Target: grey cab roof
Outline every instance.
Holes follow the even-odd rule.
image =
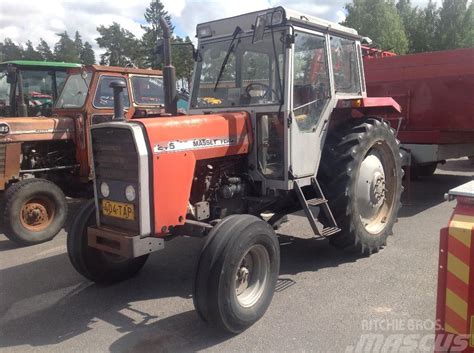
[[[245,32],[251,31],[258,16],[267,13],[281,9],[285,12],[284,16],[287,21],[304,26],[327,32],[332,32],[351,37],[359,38],[358,34],[356,30],[342,25],[296,11],[280,6],[279,7],[271,8],[235,16],[202,23],[197,25],[197,33],[201,27],[211,27],[213,37],[217,37],[226,36],[233,33],[234,29],[238,26]]]

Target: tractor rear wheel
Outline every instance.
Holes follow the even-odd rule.
[[[145,265],[148,255],[130,259],[96,249],[88,246],[87,227],[92,226],[96,224],[96,209],[94,200],[88,200],[81,208],[76,215],[67,238],[67,250],[70,261],[73,266],[80,274],[94,282],[102,284],[109,284],[125,280],[132,277]]]
[[[195,307],[202,319],[212,326],[233,333],[241,332],[259,320],[264,314],[269,306],[273,296],[279,272],[280,257],[278,240],[271,226],[259,218],[249,215],[233,215],[224,219],[212,229],[202,250],[194,285],[194,293],[193,298]]]
[[[375,252],[385,245],[388,235],[392,234],[392,228],[397,219],[397,214],[401,204],[402,181],[403,173],[399,148],[399,141],[395,138],[394,131],[387,123],[373,118],[369,118],[364,121],[352,124],[342,134],[338,134],[340,130],[331,132],[328,136],[321,163],[320,174],[324,192],[337,222],[342,231],[330,238],[330,243],[338,247],[356,246],[364,253],[369,253]]]
[[[32,178],[21,181],[14,184],[8,188],[4,195],[3,222],[5,234],[10,240],[22,245],[33,245],[48,241],[55,237],[64,225],[67,215],[67,205],[65,197],[63,193],[59,187],[50,181],[43,179]]]

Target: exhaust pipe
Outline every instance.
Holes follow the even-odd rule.
[[[160,25],[163,31],[163,57],[164,61],[163,74],[164,87],[165,103],[165,112],[172,115],[177,115],[177,103],[176,80],[176,76],[175,69],[171,62],[171,46],[170,42],[171,32],[167,22],[162,15],[159,20],[160,20]]]
[[[113,81],[108,85],[113,89],[114,101],[114,120],[125,120],[124,111],[124,106],[123,91],[126,87],[126,83],[123,81]]]

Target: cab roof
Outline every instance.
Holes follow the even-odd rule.
[[[200,31],[206,27],[210,34],[205,38],[216,37],[231,36],[237,25],[245,32],[253,31],[257,17],[267,14],[278,12],[282,12],[282,23],[295,23],[301,26],[308,27],[319,31],[332,33],[357,39],[361,39],[356,30],[342,25],[296,11],[281,6],[248,13],[198,24],[196,28],[198,39]]]
[[[86,70],[100,72],[109,72],[125,74],[138,74],[145,75],[162,76],[162,70],[144,69],[128,67],[107,66],[99,65],[88,65],[84,66]],[[73,69],[72,72],[77,70]]]
[[[66,69],[70,68],[81,67],[81,64],[75,63],[61,62],[41,61],[19,60],[13,60],[11,61],[0,62],[0,66],[12,65],[25,68],[37,68],[35,67],[42,68],[59,68]]]

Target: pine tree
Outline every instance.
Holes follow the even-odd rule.
[[[162,67],[160,61],[157,56],[156,47],[159,39],[163,38],[163,32],[159,22],[161,17],[165,18],[172,33],[174,29],[171,22],[171,16],[164,10],[164,6],[160,0],[152,0],[149,6],[145,11],[144,17],[147,24],[141,26],[145,32],[142,38],[142,49],[146,59],[145,65],[154,69],[159,69]]]
[[[137,66],[139,67],[143,65],[143,58],[140,51],[140,43],[131,32],[121,27],[118,23],[115,22],[108,27],[102,26],[98,27],[97,30],[101,36],[95,39],[101,48],[105,49],[105,53],[101,55],[100,65],[123,66]]]
[[[66,31],[56,34],[60,37],[59,41],[55,44],[54,51],[55,61],[71,62],[76,62],[76,63],[80,61],[79,54],[76,50],[75,42],[71,39]]]
[[[51,49],[48,44],[44,39],[40,38],[40,42],[36,48],[36,49],[39,53],[40,54],[43,61],[53,61],[54,59],[54,55]]]
[[[26,60],[32,60],[39,61],[43,60],[41,53],[35,50],[31,41],[29,39],[26,44],[26,47],[23,54],[23,58]]]
[[[95,54],[90,43],[86,41],[83,46],[83,48],[80,55],[81,63],[85,65],[91,65],[96,63]]]
[[[10,38],[5,38],[3,43],[0,43],[0,53],[2,58],[1,59],[2,61],[19,60],[23,58],[23,49],[21,45],[18,45],[13,42]]]
[[[80,54],[83,50],[84,46],[82,40],[82,38],[78,30],[77,32],[76,30],[75,35],[74,43],[75,47],[75,50],[78,56],[80,56]]]

